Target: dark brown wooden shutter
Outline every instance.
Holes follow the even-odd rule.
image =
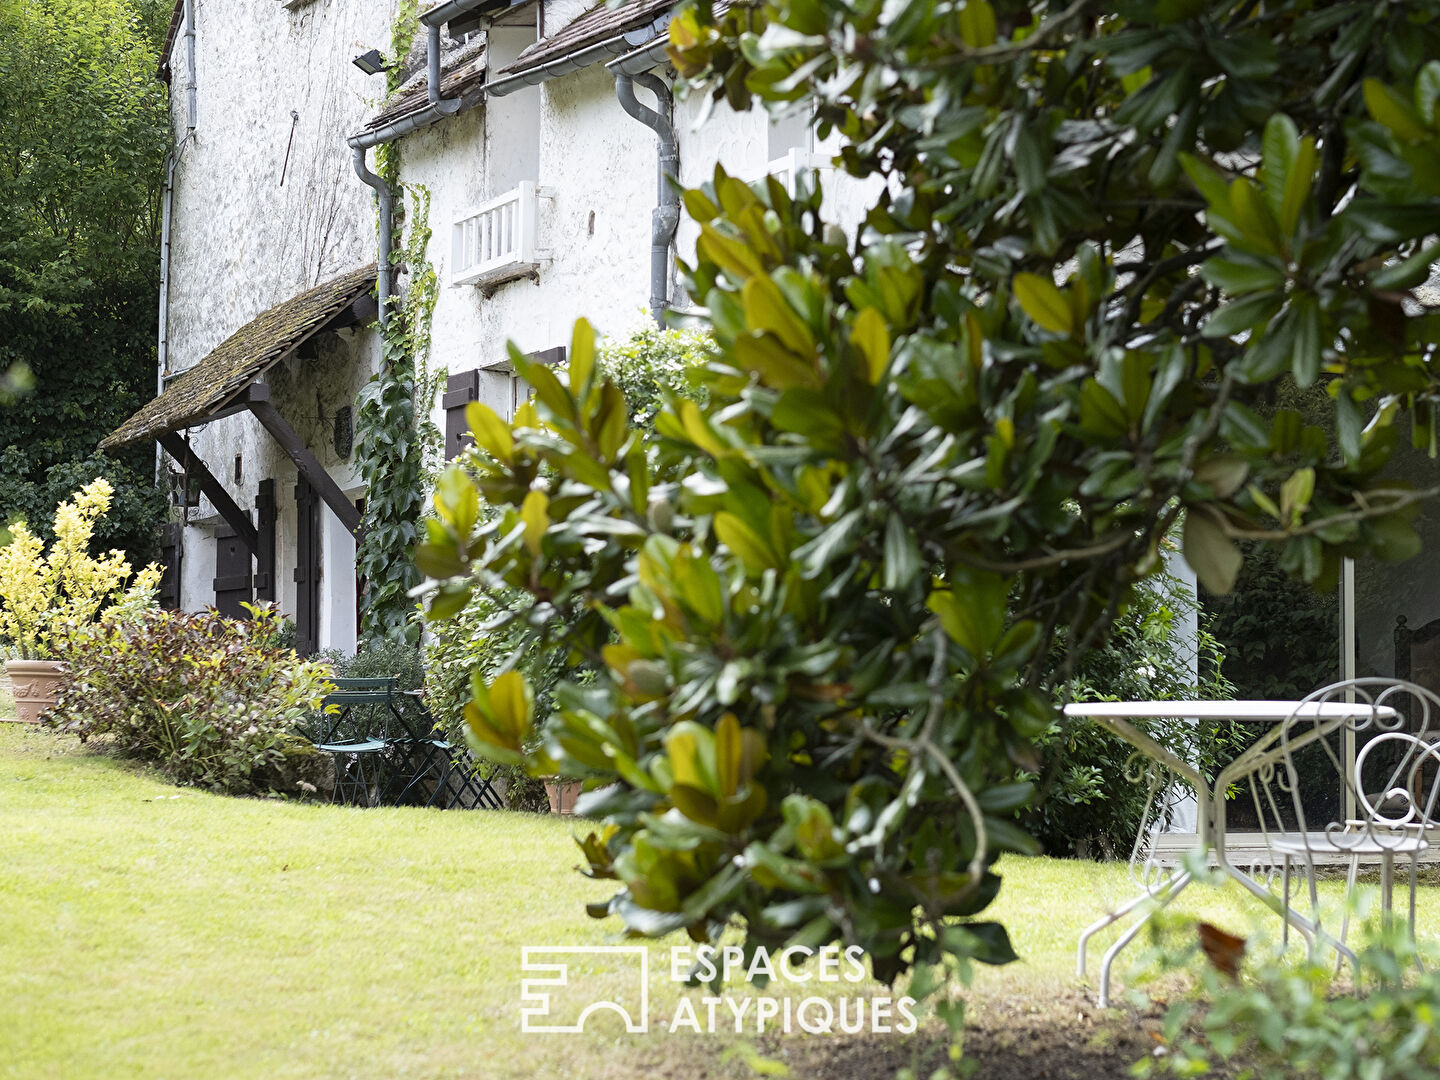
[[[320,501],[307,481],[301,476],[295,487],[295,497],[297,509],[297,564],[294,571],[294,580],[297,586],[297,596],[295,612],[296,634],[296,650],[302,656],[309,656],[318,651],[320,612],[320,531],[319,515]]]
[[[215,530],[216,550],[216,569],[213,583],[215,608],[222,614],[234,618],[248,618],[249,614],[241,604],[253,601],[252,590],[251,555],[244,542],[227,526],[219,526]]]
[[[257,602],[273,602],[277,599],[275,567],[275,540],[276,518],[275,483],[274,479],[265,479],[259,482],[255,503],[257,511],[257,546],[254,586]]]
[[[468,403],[478,400],[479,370],[472,370],[448,376],[445,394],[442,399],[445,415],[445,457],[447,461],[458,457],[472,441],[467,434],[470,426],[465,416],[465,408]]]
[[[158,601],[161,607],[169,609],[177,609],[180,605],[183,546],[182,540],[183,526],[178,523],[164,525],[162,532],[160,559],[162,567],[162,575],[158,590]]]

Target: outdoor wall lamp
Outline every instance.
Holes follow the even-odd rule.
[[[352,63],[367,75],[373,75],[381,73],[385,68],[383,54],[377,49],[372,49],[367,52],[353,59]]]

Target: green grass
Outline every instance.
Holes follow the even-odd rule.
[[[726,1037],[671,1036],[655,1029],[672,1014],[679,992],[668,980],[665,942],[651,947],[651,1035],[625,1035],[616,1024],[601,1023],[579,1036],[521,1034],[518,1007],[521,946],[609,944],[617,924],[586,918],[582,904],[608,895],[610,886],[580,877],[568,820],[507,813],[345,808],[226,798],[171,786],[149,772],[85,749],[47,732],[0,723],[0,1077],[205,1077],[619,1077],[651,1072],[674,1076],[735,1074],[739,1067],[718,1065]],[[1072,952],[1078,928],[1130,893],[1124,867],[1044,859],[1005,859],[1005,886],[991,914],[1010,927],[1023,962],[978,975],[972,998],[1031,995],[1038,1007],[1076,992]],[[1232,928],[1246,927],[1257,909],[1232,892],[1195,888],[1183,901],[1185,909]],[[590,977],[561,1003],[623,986],[621,977],[582,963]],[[1423,914],[1427,934],[1440,929],[1432,903]]]

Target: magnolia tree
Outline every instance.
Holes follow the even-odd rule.
[[[978,917],[998,891],[997,857],[1033,844],[1012,822],[1033,791],[1014,776],[1034,763],[1030,739],[1053,721],[1054,641],[1077,658],[1100,643],[1137,583],[1160,568],[1162,538],[1183,521],[1183,552],[1209,590],[1227,591],[1241,562],[1237,540],[1277,545],[1286,570],[1324,589],[1347,556],[1407,557],[1418,549],[1410,519],[1424,495],[1385,479],[1384,466],[1401,440],[1435,447],[1434,312],[1414,295],[1440,247],[1439,4],[930,2],[800,1],[684,9],[671,25],[672,59],[690,88],[738,107],[812,105],[819,134],[842,133],[841,169],[883,181],[855,240],[829,222],[820,194],[725,175],[683,197],[701,232],[687,284],[718,344],[703,402],[670,401],[648,441],[626,427],[624,395],[594,371],[589,327],[577,327],[567,382],[514,354],[536,397],[508,424],[472,405],[476,452],[442,479],[419,564],[435,580],[432,617],[453,613],[474,590],[519,589],[530,601],[512,617],[569,657],[552,715],[537,718],[520,674],[476,681],[467,719],[485,753],[589,781],[580,811],[603,823],[583,844],[590,874],[618,882],[614,898],[592,910],[646,936],[682,929],[701,941],[738,924],[748,945],[863,945],[882,980],[909,972],[918,997],[970,962],[1012,958],[1005,929]],[[1320,381],[1333,401],[1333,425],[1313,427],[1274,403],[1281,389]]]

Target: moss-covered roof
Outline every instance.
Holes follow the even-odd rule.
[[[483,100],[483,87],[486,76],[486,52],[484,39],[477,37],[443,58],[440,94],[443,98],[460,98],[463,109],[472,107]],[[428,102],[428,78],[423,68],[391,95],[384,108],[366,123],[363,132],[374,131],[424,108]]]
[[[253,381],[293,351],[374,286],[377,267],[372,263],[308,290],[264,312],[237,331],[194,366],[175,377],[159,396],[146,404],[100,443],[101,449],[115,449],[201,423],[230,404]]]
[[[668,21],[669,12],[678,0],[624,0],[614,7],[602,1],[552,35],[524,49],[513,62],[497,73],[502,76],[520,74],[574,54],[630,31],[644,30],[634,40],[625,42],[621,52],[642,45],[660,32],[659,23]]]

